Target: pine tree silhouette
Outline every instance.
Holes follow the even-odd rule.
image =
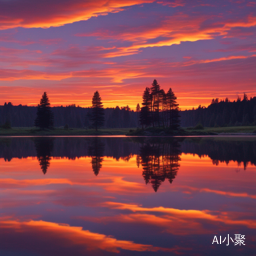
[[[151,105],[151,100],[150,89],[148,88],[146,88],[143,95],[143,104],[142,102],[143,107],[141,108],[140,115],[140,125],[141,123],[142,127],[144,126],[149,126],[151,123],[151,117],[150,113]]]
[[[50,103],[47,95],[45,91],[44,94],[42,96],[40,103],[37,108],[37,115],[35,121],[35,126],[40,128],[41,129],[46,129],[53,128],[53,120],[54,120],[52,111],[51,110]]]
[[[105,126],[104,125],[105,120],[104,116],[104,112],[103,105],[101,101],[101,98],[98,91],[96,91],[92,99],[92,111],[90,119],[91,119],[92,123],[92,125],[95,129],[97,131],[99,127]]]
[[[152,106],[151,104],[151,108],[152,114],[153,127],[155,126],[155,122],[159,127],[160,121],[159,113],[160,107],[160,86],[155,78],[152,84],[151,91]]]
[[[174,130],[177,130],[180,126],[180,120],[179,109],[179,105],[177,102],[177,98],[173,92],[171,88],[170,88],[167,93],[166,96],[167,107],[169,114],[169,127]]]

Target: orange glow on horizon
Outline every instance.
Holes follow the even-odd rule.
[[[69,93],[62,95],[61,99],[53,94],[48,90],[45,91],[49,92],[48,95],[52,107],[66,106],[75,104],[77,106],[84,108],[90,108],[92,105],[91,100],[92,102],[91,96],[87,94],[86,96],[78,93],[73,95],[71,98]],[[104,108],[114,108],[118,106],[123,107],[129,106],[131,110],[136,111],[136,107],[138,103],[142,108],[142,96],[140,95],[136,96],[124,95],[118,97],[114,99],[112,98],[113,96],[103,93],[99,90],[102,100]],[[186,110],[197,109],[199,105],[206,107],[210,106],[212,98],[219,98],[224,100],[225,97],[220,97],[215,94],[211,97],[207,96],[206,97],[200,96],[196,97],[196,96],[187,97],[189,96],[182,97],[184,96],[179,97],[179,94],[175,94],[177,95],[177,100],[180,105],[179,107],[182,111]],[[0,99],[1,105],[5,103],[11,102],[15,106],[21,105],[26,106],[32,106],[36,107],[39,103],[41,98],[42,90],[41,91],[30,96],[30,102],[24,97],[19,96],[19,98],[9,98],[7,97]],[[233,96],[229,97],[229,101],[233,101],[237,99],[238,95],[234,92]],[[247,93],[248,97],[253,97],[256,95],[253,93]],[[239,95],[242,96],[242,93]],[[198,103],[200,100],[200,104]]]

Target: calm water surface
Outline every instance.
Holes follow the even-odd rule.
[[[0,256],[46,256],[119,255],[256,255],[256,138],[220,138],[216,139],[206,138],[114,138],[85,137],[81,138],[0,138]],[[244,245],[236,245],[235,234],[245,235]],[[215,235],[219,241],[221,236],[222,244],[212,243]],[[235,241],[227,245],[228,235]]]

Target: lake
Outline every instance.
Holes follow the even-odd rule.
[[[115,137],[41,137],[0,138],[0,256],[46,256],[115,255],[251,255],[256,255],[256,137],[204,137],[171,138],[165,137]]]

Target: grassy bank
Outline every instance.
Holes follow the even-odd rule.
[[[31,136],[52,135],[102,135],[124,135],[128,133],[130,129],[131,128],[127,128],[107,129],[100,129],[100,130],[96,132],[95,130],[91,129],[78,129],[74,128],[70,129],[57,128],[49,130],[41,130],[33,128],[20,127],[17,127],[9,129],[4,129],[0,128],[0,136],[10,136],[14,135],[19,136]]]
[[[217,135],[217,133],[205,131],[203,130],[192,130],[180,129],[176,131],[170,130],[169,128],[153,127],[148,127],[150,128],[142,129],[134,129],[129,131],[127,135],[134,136],[181,136],[200,135]]]
[[[242,133],[251,134],[254,132],[256,136],[256,126],[240,126],[236,127],[212,127],[201,129],[189,128],[185,128],[177,132],[173,132],[165,128],[149,128],[145,129],[127,128],[123,128],[101,129],[97,132],[92,129],[78,129],[74,128],[72,129],[56,128],[52,130],[41,130],[34,128],[18,127],[7,129],[0,128],[0,136],[31,136],[36,135],[34,136],[49,135],[87,135],[126,135],[149,136],[164,135],[162,136],[169,135],[207,135],[230,134],[240,134]]]
[[[232,127],[206,127],[202,129],[189,128],[185,128],[186,131],[201,131],[217,133],[219,134],[224,133],[253,133],[255,132],[256,134],[256,126],[236,126]]]
[[[155,127],[155,128],[151,127],[144,129],[134,129],[129,131],[128,135],[137,136],[141,135],[142,136],[154,136],[158,135],[167,136],[169,135],[174,136],[179,136],[200,135],[209,135],[230,134],[255,134],[256,136],[256,126],[239,126],[237,127],[208,127],[199,129],[197,128],[183,128],[177,131],[173,131],[168,129],[168,128]]]

